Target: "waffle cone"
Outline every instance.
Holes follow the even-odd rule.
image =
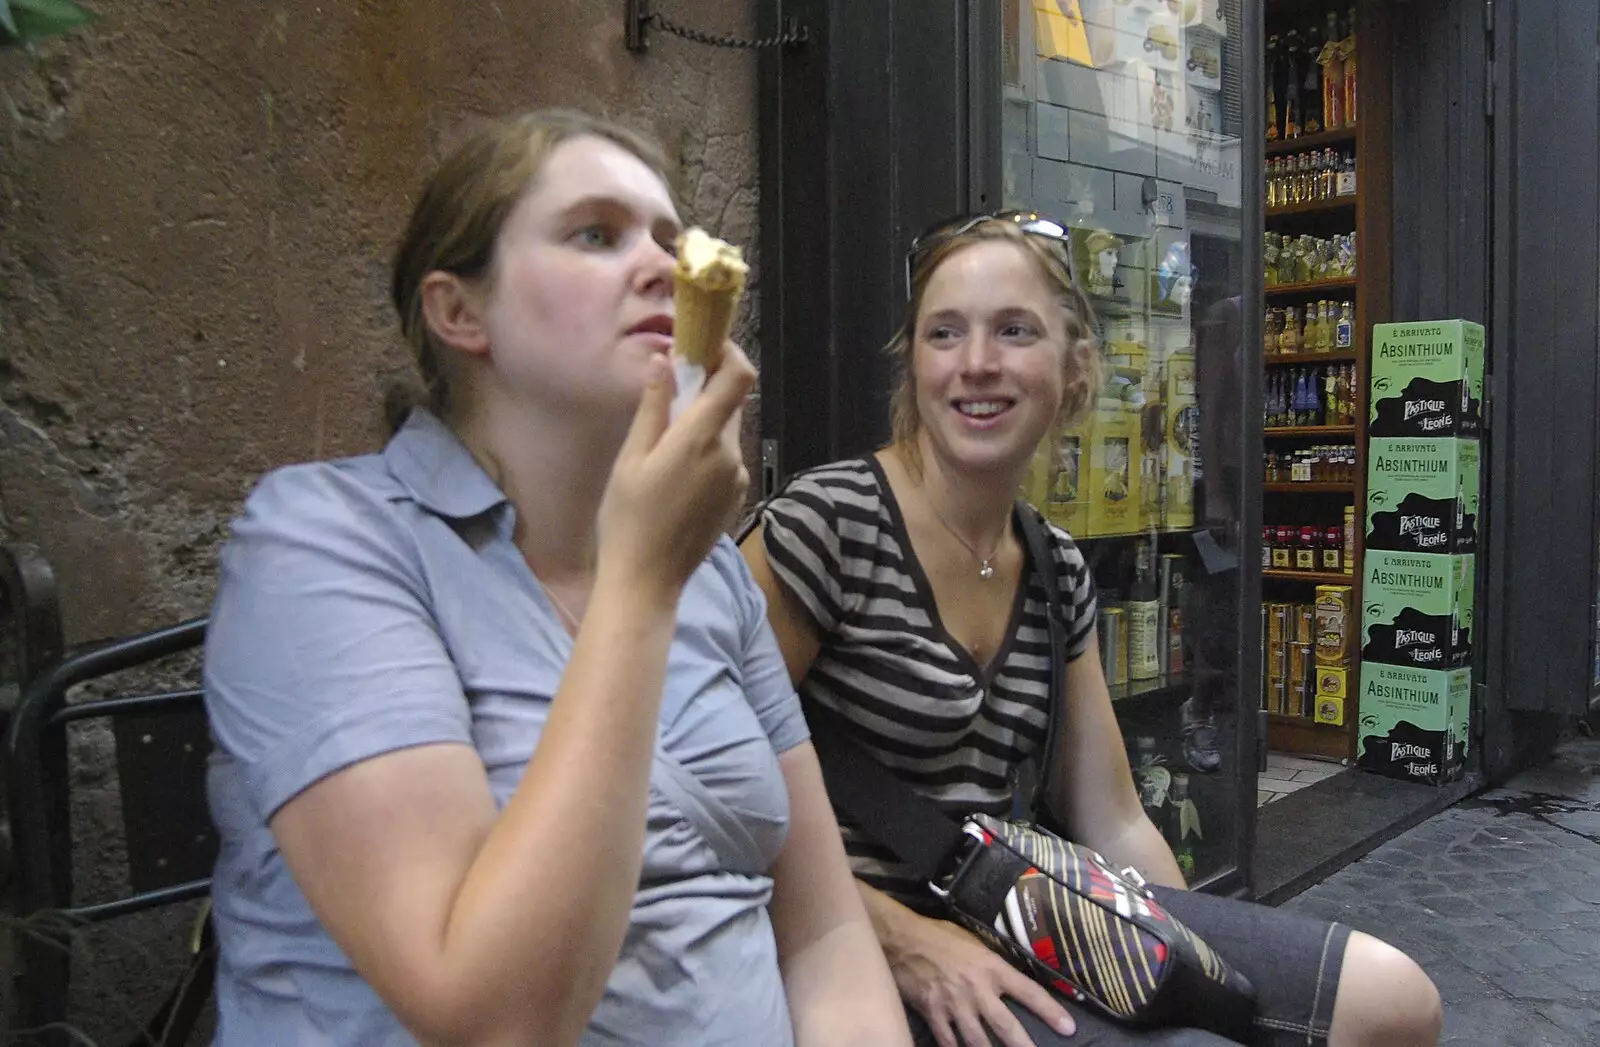
[[[731,286],[712,289],[703,286],[679,272],[675,277],[674,351],[685,360],[704,368],[707,373],[715,371],[722,358],[724,346],[731,333],[733,322],[743,290],[743,279],[734,281]]]

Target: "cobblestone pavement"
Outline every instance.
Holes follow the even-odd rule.
[[[1438,815],[1287,902],[1283,906],[1344,923],[1392,942],[1420,962],[1437,983],[1445,1002],[1444,1044],[1478,1047],[1590,1047],[1600,1044],[1600,739],[1565,742],[1551,761],[1514,778],[1506,787],[1482,794]]]

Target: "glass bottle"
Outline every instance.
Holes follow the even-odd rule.
[[[1301,61],[1300,35],[1298,30],[1291,29],[1280,39],[1285,70],[1284,135],[1285,140],[1300,138],[1302,132],[1301,79],[1300,65]],[[1347,98],[1351,89],[1347,82]]]
[[[1301,345],[1300,314],[1300,307],[1290,306],[1284,309],[1282,325],[1279,338],[1279,348],[1281,353],[1299,353]]]
[[[1304,71],[1301,87],[1302,129],[1304,134],[1311,135],[1321,132],[1326,127],[1323,117],[1321,73],[1323,69],[1317,61],[1321,48],[1316,27],[1314,23],[1305,28],[1302,34],[1302,60]]]
[[[1158,593],[1152,557],[1151,543],[1141,540],[1136,545],[1134,576],[1124,608],[1129,646],[1129,678],[1136,680],[1148,680],[1159,675],[1159,659],[1160,619]]]
[[[1295,550],[1295,566],[1297,570],[1311,571],[1316,569],[1318,540],[1316,528],[1311,526],[1301,526],[1298,536],[1299,540]]]
[[[1318,61],[1322,68],[1321,78],[1324,127],[1330,131],[1344,126],[1343,103],[1343,60],[1339,48],[1340,38],[1337,13],[1331,10],[1327,13],[1323,44],[1318,55]]]
[[[1279,353],[1278,339],[1282,326],[1282,320],[1281,315],[1277,309],[1269,307],[1265,312],[1263,324],[1263,350],[1265,355],[1271,356]]]
[[[1345,301],[1340,304],[1340,313],[1334,327],[1333,347],[1340,351],[1349,351],[1353,345],[1354,303],[1350,301]]]
[[[1276,86],[1279,70],[1279,38],[1277,34],[1273,34],[1268,37],[1265,49],[1266,61],[1265,138],[1269,143],[1280,140],[1280,118]],[[1341,80],[1339,86],[1342,95],[1343,88],[1341,67]]]
[[[1196,865],[1194,846],[1190,839],[1191,832],[1197,839],[1200,835],[1197,810],[1189,793],[1190,779],[1188,773],[1172,773],[1170,793],[1167,805],[1167,837],[1175,859],[1186,881],[1193,876]]]
[[[1353,153],[1344,157],[1336,181],[1336,191],[1338,196],[1346,196],[1355,195],[1357,191],[1356,172],[1356,159]]]
[[[1270,569],[1273,565],[1273,550],[1275,535],[1275,528],[1270,525],[1262,525],[1261,565],[1262,569]]]
[[[1342,570],[1342,553],[1343,541],[1342,528],[1335,526],[1330,526],[1324,530],[1321,554],[1321,570],[1329,572],[1338,572]]]
[[[1341,50],[1344,61],[1343,75],[1345,127],[1355,127],[1357,120],[1357,64],[1356,9],[1353,4],[1349,9],[1348,20],[1348,32]]]

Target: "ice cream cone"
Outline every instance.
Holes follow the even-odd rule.
[[[710,236],[698,228],[690,228],[679,239],[675,280],[674,354],[710,374],[719,365],[745,285],[748,269],[738,248]]]

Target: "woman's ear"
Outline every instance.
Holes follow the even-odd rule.
[[[424,276],[420,291],[422,318],[435,339],[456,350],[475,355],[487,354],[489,348],[489,340],[485,318],[486,296],[476,283],[466,281],[452,273],[436,270]]]

